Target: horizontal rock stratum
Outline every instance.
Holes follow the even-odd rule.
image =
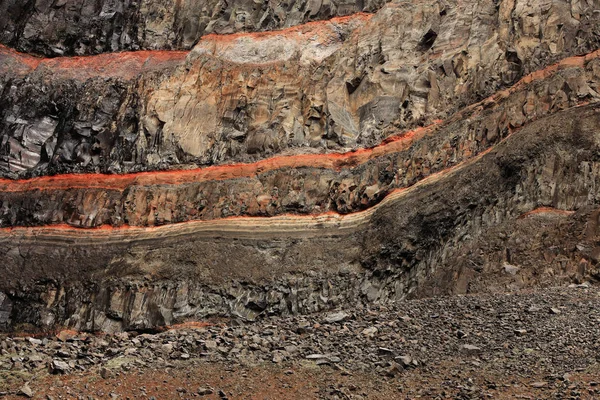
[[[535,5],[514,1],[396,1],[343,8],[338,4],[327,11],[288,13],[289,20],[255,25],[214,22],[191,29],[191,4],[179,1],[175,20],[160,2],[142,2],[136,12],[87,8],[89,14],[65,37],[61,27],[75,8],[69,1],[25,12],[13,4],[0,23],[20,27],[0,38],[7,46],[0,48],[0,250],[4,257],[3,279],[0,284],[0,325],[10,329],[66,326],[88,330],[148,329],[212,315],[235,315],[251,320],[267,314],[308,313],[361,302],[381,302],[438,294],[504,291],[516,287],[540,286],[600,278],[600,207],[600,25],[597,15],[600,2],[545,1]],[[160,28],[144,14],[161,4]],[[83,28],[89,23],[106,33],[90,38]],[[109,41],[105,30],[109,19],[115,29]],[[50,25],[43,31],[37,25],[42,19]],[[150,28],[154,34],[130,35]]]

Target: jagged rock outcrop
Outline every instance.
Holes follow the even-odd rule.
[[[597,132],[599,115],[597,106],[585,106],[534,122],[491,151],[467,163],[437,174],[406,190],[396,192],[375,208],[343,217],[289,217],[224,219],[152,228],[106,229],[81,231],[76,228],[18,228],[5,231],[0,247],[7,258],[6,275],[15,278],[3,284],[18,302],[16,308],[30,310],[18,316],[20,322],[35,320],[39,323],[65,323],[85,329],[144,329],[185,317],[201,318],[213,314],[232,313],[251,319],[263,313],[309,312],[359,301],[386,301],[420,293],[421,287],[439,274],[476,275],[454,281],[441,280],[437,290],[456,290],[478,276],[477,269],[463,257],[461,248],[471,246],[474,239],[493,229],[507,231],[512,221],[527,211],[544,205],[581,210],[580,214],[569,216],[575,246],[558,249],[562,266],[538,277],[538,281],[549,283],[570,279],[574,273],[581,279],[599,274],[590,250],[597,246],[598,234],[586,225],[597,219],[598,194],[593,190],[599,183],[598,157],[600,141]],[[530,239],[517,231],[505,235],[504,252]],[[503,270],[505,261],[491,259],[479,265],[494,272]],[[530,261],[544,262],[544,253],[526,250]],[[565,238],[555,231],[547,239],[564,243]],[[544,218],[531,221],[534,226],[546,226]],[[39,268],[41,262],[54,266],[50,271]],[[580,174],[580,168],[587,168],[588,173]],[[23,282],[39,282],[24,286]]]
[[[277,1],[269,2],[238,0],[232,1],[205,1],[185,0],[181,1],[151,0],[132,1],[128,0],[30,0],[24,1],[8,0],[0,4],[0,42],[26,52],[42,54],[49,56],[84,55],[125,50],[156,49],[190,49],[202,35],[213,33],[226,34],[238,32],[274,30],[297,25],[310,21],[346,15],[362,11],[371,12],[380,8],[385,1],[373,0],[356,2],[340,1]]]
[[[600,47],[593,4],[577,6],[565,1],[546,2],[540,9],[504,0],[498,8],[493,1],[481,1],[475,9],[469,2],[452,5],[432,0],[424,2],[391,2],[371,18],[362,15],[292,28],[279,32],[227,37],[212,36],[202,39],[180,67],[175,61],[160,72],[145,70],[143,63],[125,73],[104,67],[105,60],[92,58],[80,68],[64,68],[46,63],[19,77],[10,69],[0,78],[5,88],[2,99],[0,167],[3,174],[40,174],[75,171],[120,172],[160,169],[175,165],[200,165],[239,161],[247,162],[283,152],[342,151],[375,145],[393,132],[429,124],[517,82],[524,75],[572,55],[585,54]],[[89,69],[95,72],[99,64],[104,72],[99,79],[90,79]],[[23,130],[35,132],[29,140]]]
[[[600,53],[595,52],[587,56],[569,58],[547,69],[527,76],[516,85],[485,100],[469,107],[442,122],[388,139],[385,143],[371,149],[334,156],[322,155],[283,156],[250,164],[137,175],[96,175],[92,184],[87,175],[51,179],[41,178],[22,181],[0,180],[0,188],[5,192],[0,213],[0,226],[31,225],[61,223],[89,227],[105,225],[156,225],[199,219],[211,219],[234,216],[271,216],[286,213],[315,214],[332,211],[342,213],[356,212],[377,203],[393,190],[408,187],[423,178],[464,161],[487,150],[527,123],[558,111],[599,99],[600,73]]]
[[[0,48],[0,234],[0,252],[4,257],[4,281],[0,285],[0,326],[63,325],[89,330],[144,329],[212,315],[235,315],[252,320],[266,314],[308,313],[363,302],[385,302],[410,297],[600,280],[598,217],[600,206],[600,25],[597,20],[598,1],[577,2],[475,1],[453,3],[430,0],[352,6],[380,11],[294,26],[280,31],[203,36],[190,51],[139,51],[79,57],[40,58]],[[140,48],[189,48],[169,19],[162,18],[164,28]],[[4,43],[48,54],[46,46],[55,46],[54,24],[44,34],[15,36]],[[288,23],[232,29],[263,30],[296,24],[323,15],[290,13]],[[31,24],[40,14],[56,22],[67,15],[40,7],[20,23]],[[100,40],[81,53],[112,51]],[[144,30],[147,19],[137,14],[126,22]],[[131,48],[116,40],[115,49]]]

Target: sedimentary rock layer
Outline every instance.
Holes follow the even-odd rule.
[[[209,153],[223,134],[234,143],[246,143],[247,127],[239,127],[238,114],[246,111],[237,108],[240,101],[250,101],[238,90],[241,86],[259,96],[270,96],[286,85],[286,79],[293,84],[288,95],[295,97],[293,91],[309,71],[338,49],[350,33],[368,19],[367,15],[360,14],[345,18],[338,18],[321,23],[312,23],[278,32],[248,35],[231,35],[226,38],[212,35],[202,40],[184,64],[182,52],[134,52],[85,57],[41,60],[5,49],[0,54],[4,66],[0,79],[5,87],[0,171],[8,174],[33,172],[37,174],[63,170],[108,171],[155,169],[189,160],[207,163],[211,162]],[[256,100],[251,106],[257,114],[274,112],[264,109],[271,107]],[[257,84],[263,87],[259,90],[249,89]],[[220,88],[229,84],[231,89]],[[264,143],[255,142],[260,148]],[[152,167],[144,166],[149,161]]]
[[[390,137],[379,146],[348,153],[281,156],[249,164],[236,164],[198,169],[117,175],[66,175],[36,178],[20,181],[0,180],[0,189],[4,192],[0,224],[6,226],[59,223],[90,227],[104,225],[153,225],[199,219],[211,219],[241,215],[270,216],[285,213],[319,214],[331,211],[343,213],[355,212],[378,203],[393,190],[408,187],[424,177],[465,161],[496,144],[527,123],[559,110],[600,100],[600,51],[584,56],[572,57],[522,78],[517,84],[463,110],[444,121],[437,122],[430,126]]]
[[[384,1],[375,0],[366,2],[322,1],[263,2],[236,0],[227,2],[210,0],[186,0],[180,1],[152,0],[132,1],[126,0],[110,1],[74,0],[26,1],[8,0],[0,4],[0,42],[15,47],[21,51],[56,56],[94,54],[124,50],[155,49],[190,49],[202,35],[211,33],[226,34],[236,32],[273,30],[292,26],[315,20],[327,19],[363,11],[375,11],[383,5]]]

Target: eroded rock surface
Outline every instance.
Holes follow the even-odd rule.
[[[125,73],[98,58],[69,69],[46,63],[20,76],[11,69],[0,78],[5,88],[0,127],[1,140],[20,143],[3,149],[1,171],[8,176],[76,171],[122,172],[161,169],[176,165],[193,166],[255,160],[279,153],[341,151],[376,145],[393,132],[431,123],[517,82],[523,76],[570,56],[588,53],[599,48],[595,12],[599,5],[557,1],[544,3],[542,7],[527,6],[525,2],[478,2],[476,8],[469,2],[453,4],[432,0],[424,2],[391,2],[373,16],[360,15],[291,28],[283,31],[225,37],[211,35],[203,38],[181,66],[175,62],[159,72],[138,67]],[[88,79],[98,63],[102,64],[103,79]],[[21,131],[25,129],[41,133],[28,141]],[[587,86],[578,83],[576,90],[583,96]],[[555,88],[558,102],[564,96]]]
[[[59,223],[90,227],[105,225],[156,225],[199,219],[212,219],[235,216],[271,216],[287,213],[316,214],[332,211],[345,214],[362,210],[377,203],[394,190],[409,187],[421,179],[465,161],[487,150],[530,122],[560,110],[598,100],[600,53],[593,53],[588,56],[569,58],[539,73],[529,74],[516,85],[466,109],[441,122],[436,122],[426,128],[403,133],[372,149],[336,155],[284,156],[244,165],[206,168],[197,170],[162,172],[151,175],[96,175],[91,185],[88,176],[34,179],[23,181],[1,181],[0,186],[5,192],[0,226],[31,225]],[[28,212],[34,204],[45,212]]]
[[[163,24],[149,29],[144,7],[164,7],[157,2],[136,3],[135,17],[115,14],[121,26],[134,26],[140,36],[124,45],[132,30],[115,28],[110,46],[100,33],[92,40],[82,33],[91,19],[75,24],[66,54],[85,54],[136,48],[160,49],[71,57],[41,58],[0,47],[0,252],[5,263],[0,288],[0,326],[50,329],[56,326],[108,331],[152,329],[190,319],[234,315],[251,321],[273,315],[303,314],[440,294],[502,291],[599,280],[600,244],[597,228],[600,205],[600,38],[597,1],[577,2],[474,1],[450,3],[432,0],[350,5],[310,4],[311,13],[290,11],[275,24],[235,25],[233,14],[213,13],[232,22],[189,31],[179,28],[191,3],[177,2],[178,14],[151,14]],[[69,2],[53,2],[28,9],[31,14],[16,20],[20,8],[14,4],[3,20],[23,27],[5,42],[19,49],[49,54],[64,44],[55,32],[73,7]],[[309,20],[350,13],[354,8],[378,11],[301,24]],[[44,32],[31,27],[42,15],[50,22]],[[163,49],[190,48],[188,52]]]
[[[128,0],[35,0],[27,1],[9,0],[0,5],[0,41],[21,51],[54,56],[94,54],[124,50],[155,49],[190,49],[202,35],[211,33],[228,34],[236,32],[273,30],[297,25],[310,21],[327,19],[363,11],[375,11],[385,3],[381,0],[351,2],[343,0],[274,2],[237,0],[231,2],[211,0],[185,0],[181,1],[153,0],[132,1]]]
[[[595,278],[598,272],[593,256],[598,234],[589,228],[596,218],[597,201],[599,140],[596,129],[599,119],[597,105],[564,111],[529,124],[487,153],[453,169],[440,172],[406,190],[394,192],[376,207],[346,216],[241,218],[173,224],[152,228],[110,228],[83,230],[64,226],[4,230],[1,248],[6,255],[7,280],[3,287],[23,311],[19,317],[40,324],[42,315],[50,325],[60,322],[88,329],[113,326],[141,329],[185,318],[196,318],[233,313],[251,319],[263,314],[282,314],[325,310],[343,304],[394,300],[435,292],[465,292],[473,281],[480,283],[504,270],[504,263],[516,262],[523,251],[528,264],[545,263],[548,256],[561,256],[556,268],[531,276],[527,269],[517,276],[507,275],[504,283],[479,290],[497,290],[531,281],[536,285]],[[465,258],[463,251],[495,230],[510,233],[515,219],[544,204],[561,209],[579,209],[578,213],[557,216],[568,220],[569,232],[549,227],[541,212],[525,218],[517,224],[546,229],[550,232],[543,242],[573,243],[546,254],[520,244],[529,239],[529,229],[517,229],[481,260]],[[38,267],[44,262],[54,266],[51,271]],[[580,174],[582,167],[590,172]]]

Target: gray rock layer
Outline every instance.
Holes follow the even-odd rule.
[[[216,0],[186,0],[180,1],[158,0],[142,0],[138,1],[124,0],[7,0],[0,3],[0,42],[24,52],[53,56],[97,54],[125,50],[154,49],[189,49],[204,35],[211,33],[226,34],[235,32],[262,31],[285,28],[311,21],[352,14],[361,11],[376,11],[385,3],[381,0],[350,2],[345,0],[305,1],[258,1],[236,0],[232,2]]]

